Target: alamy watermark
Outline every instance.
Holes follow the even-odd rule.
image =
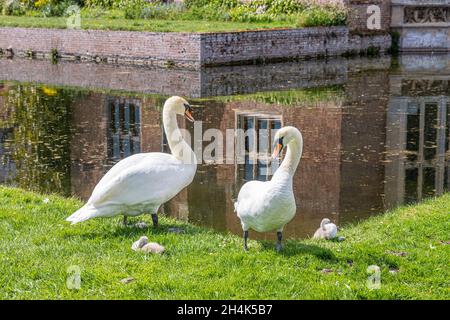
[[[381,288],[381,270],[379,266],[375,265],[372,265],[368,266],[366,271],[369,275],[366,282],[367,287],[371,290],[377,290]]]
[[[66,283],[66,287],[70,290],[77,290],[81,289],[81,269],[78,265],[73,265],[68,267],[66,271],[67,273]]]
[[[366,13],[369,15],[367,19],[367,29],[372,30],[380,30],[381,28],[381,10],[379,6],[377,5],[368,5]]]
[[[70,5],[65,11],[65,16],[67,17],[66,22],[67,28],[70,29],[81,29],[81,11],[79,6],[77,5]]]
[[[194,123],[193,138],[190,130],[182,129],[178,129],[171,133],[167,133],[167,137],[168,145],[172,154],[187,164],[192,164],[195,160],[196,164],[257,164],[271,164],[275,159],[270,158],[274,148],[274,141],[277,129],[257,129],[251,128],[246,130],[238,128],[236,129],[226,129],[224,133],[221,129],[209,128],[203,132],[202,127],[202,121],[197,121]],[[196,158],[192,157],[192,150]]]

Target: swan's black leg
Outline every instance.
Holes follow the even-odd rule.
[[[281,251],[282,247],[282,233],[283,232],[279,231],[277,233],[277,238],[276,251],[279,252]]]
[[[123,221],[123,225],[126,226],[127,226],[127,222],[128,224],[127,220],[127,216],[124,216]]]
[[[247,251],[248,251],[247,241],[248,239],[248,231],[244,231],[244,250]]]
[[[152,216],[153,226],[156,227],[158,226],[158,216],[156,213],[151,215]]]

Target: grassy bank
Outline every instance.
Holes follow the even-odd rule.
[[[122,18],[113,19],[107,18],[82,18],[81,29],[92,30],[114,30],[139,31],[162,32],[212,32],[231,31],[250,30],[280,28],[295,28],[296,24],[288,21],[260,22],[238,22],[216,21],[197,20],[181,21],[183,20],[136,19],[130,20]],[[8,16],[0,16],[0,27],[14,27],[37,28],[52,28],[63,29],[67,28],[66,18],[62,17],[46,17]]]
[[[29,298],[71,299],[92,298],[159,299],[182,298],[198,299],[213,298],[226,299],[230,298],[321,299],[449,299],[449,230],[450,194],[420,205],[401,208],[385,215],[372,218],[355,226],[346,227],[341,233],[347,239],[342,242],[331,242],[307,240],[288,240],[282,253],[276,253],[271,242],[250,241],[250,252],[243,252],[241,238],[230,234],[224,234],[163,218],[158,229],[141,230],[119,226],[119,219],[101,219],[74,226],[65,223],[64,218],[81,205],[77,200],[50,196],[47,203],[44,196],[16,189],[1,187],[0,194],[0,299]],[[166,247],[166,254],[149,256],[132,251],[129,246],[143,234]],[[74,265],[81,268],[81,290],[66,289],[67,268]],[[378,265],[381,270],[381,288],[377,290],[367,289],[368,265]],[[168,228],[175,226],[185,229],[183,234],[170,233]],[[123,285],[120,280],[131,276],[136,280]]]

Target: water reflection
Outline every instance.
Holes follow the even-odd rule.
[[[204,106],[196,110],[196,118],[203,120],[203,133],[210,128],[219,128],[226,137],[226,129],[257,129],[255,134],[246,136],[242,142],[245,153],[246,164],[223,164],[215,162],[200,165],[193,184],[164,206],[164,211],[181,219],[241,234],[239,222],[233,211],[233,200],[244,182],[253,179],[263,180],[270,179],[277,165],[259,161],[251,163],[250,159],[265,159],[270,151],[270,132],[288,124],[301,128],[304,138],[304,152],[299,169],[294,178],[294,189],[299,213],[285,231],[288,236],[303,237],[312,234],[324,216],[342,224],[380,213],[393,207],[443,193],[449,187],[450,125],[450,77],[447,73],[436,78],[435,70],[428,74],[424,71],[376,69],[370,71],[349,73],[341,84],[308,89],[248,94],[239,96],[217,97],[198,100]],[[0,178],[2,183],[17,185],[29,189],[77,196],[86,199],[103,174],[117,161],[137,152],[168,151],[161,121],[161,107],[164,101],[162,96],[131,93],[120,95],[89,91],[80,91],[29,84],[3,82],[0,87],[0,153],[1,157]],[[192,125],[182,122],[180,126],[192,131]],[[239,141],[232,139],[235,148],[239,148]]]

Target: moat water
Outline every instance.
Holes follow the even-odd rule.
[[[96,184],[110,167],[123,158],[139,152],[168,151],[162,127],[161,112],[164,101],[169,95],[182,95],[195,105],[195,118],[202,121],[202,133],[211,128],[221,129],[225,147],[236,140],[225,141],[227,129],[257,129],[256,134],[248,136],[245,143],[246,157],[244,163],[211,161],[200,163],[194,182],[163,207],[164,213],[192,223],[234,233],[241,234],[240,222],[233,211],[233,203],[242,184],[252,179],[269,180],[277,166],[262,161],[271,151],[269,142],[258,135],[261,128],[270,132],[284,125],[294,125],[302,131],[304,139],[304,153],[294,179],[294,189],[297,205],[297,216],[285,229],[286,236],[299,238],[311,236],[323,217],[328,217],[340,226],[361,220],[399,206],[442,194],[450,184],[450,55],[418,56],[409,56],[327,60],[254,66],[212,68],[198,71],[180,70],[165,70],[63,62],[53,65],[45,61],[0,59],[0,183],[37,191],[87,199]],[[180,118],[179,125],[194,134],[194,127]],[[253,233],[250,237],[271,238],[275,235]],[[250,162],[251,155],[261,160]],[[204,147],[212,141],[202,141]]]

